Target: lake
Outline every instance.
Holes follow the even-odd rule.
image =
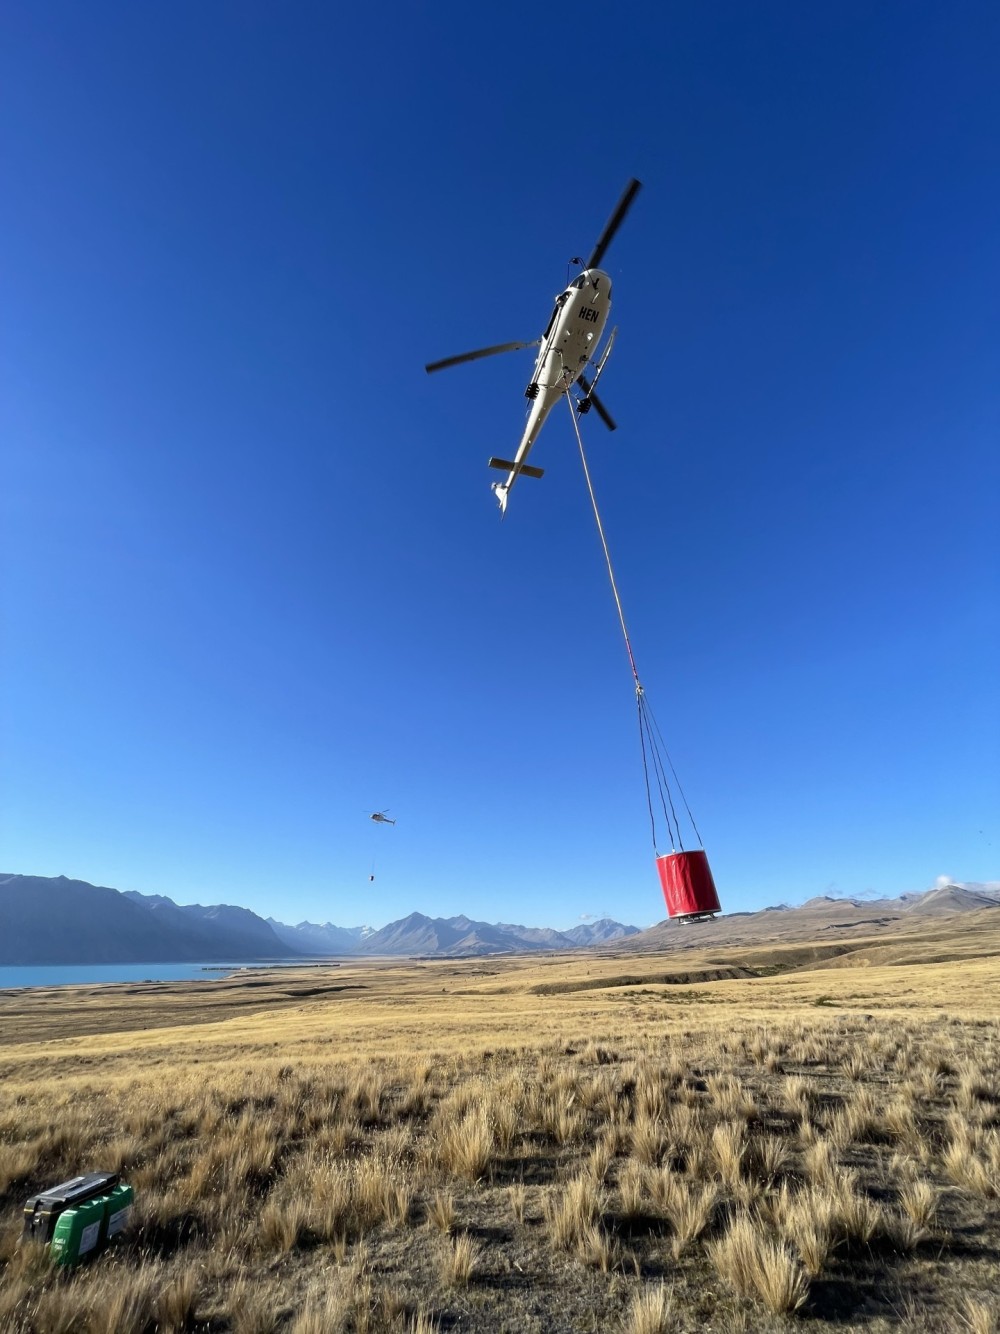
[[[147,981],[178,981],[219,979],[246,968],[293,966],[280,964],[146,963],[120,964],[30,966],[21,967],[0,966],[0,988],[48,987],[79,984],[133,983]]]

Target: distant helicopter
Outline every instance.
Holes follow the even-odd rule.
[[[387,810],[372,812],[368,818],[377,824],[390,825],[395,825],[396,821],[389,817]],[[373,858],[371,872],[369,876],[369,883],[374,882],[375,878],[375,863]]]
[[[432,362],[425,367],[428,373],[496,354],[533,347],[540,347],[525,395],[531,402],[527,423],[513,461],[490,457],[489,466],[508,473],[505,481],[492,484],[503,516],[511,489],[519,474],[540,479],[544,471],[525,462],[553,406],[578,381],[584,392],[576,404],[580,413],[587,413],[592,405],[610,430],[617,427],[595,391],[613,345],[616,329],[611,332],[590,383],[583,373],[588,363],[594,360],[611,306],[611,282],[608,274],[597,268],[642,185],[634,177],[628,184],[585,265],[580,257],[570,261],[583,266],[583,270],[556,299],[555,307],[542,336],[532,342],[517,342],[497,345]]]

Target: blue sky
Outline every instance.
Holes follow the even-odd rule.
[[[501,527],[484,464],[519,438],[530,352],[425,376],[423,362],[484,344],[539,336],[573,254],[587,253],[629,175],[645,187],[607,257],[620,336],[602,387],[619,432],[586,418],[586,440],[641,672],[697,819],[728,911],[829,893],[895,893],[953,878],[996,880],[1000,847],[998,242],[1000,234],[1000,8],[987,4],[763,3],[545,7],[18,4],[6,9],[0,68],[3,102],[2,593],[0,870],[69,875],[191,902],[237,902],[283,919],[382,924],[411,911],[567,926],[592,913],[644,925],[664,916],[649,838],[631,683],[567,414],[557,413],[536,447],[545,480],[520,482]],[[399,824],[378,829],[365,816],[384,806]]]

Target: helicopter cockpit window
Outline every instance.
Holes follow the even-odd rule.
[[[580,275],[569,285],[573,289],[581,289],[587,284],[584,275]]]

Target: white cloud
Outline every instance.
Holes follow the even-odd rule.
[[[1000,881],[976,882],[963,882],[946,875],[939,875],[934,882],[934,888],[941,888],[951,885],[973,892],[984,894],[988,896],[996,896],[1000,891]]]

